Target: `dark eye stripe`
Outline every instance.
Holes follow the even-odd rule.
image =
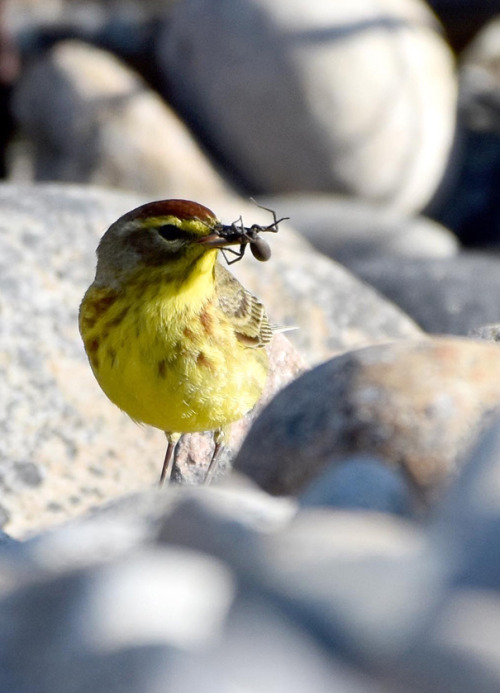
[[[186,233],[175,225],[169,224],[171,225],[164,225],[157,227],[157,231],[164,239],[168,241],[172,241],[182,239],[186,239]]]

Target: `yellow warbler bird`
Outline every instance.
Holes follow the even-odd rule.
[[[258,235],[259,231],[277,231],[278,220],[267,227],[254,226],[245,228],[241,219],[229,226],[222,225],[212,211],[197,203],[185,200],[164,200],[146,204],[124,215],[109,227],[98,245],[96,276],[80,305],[79,324],[87,355],[97,381],[108,398],[135,420],[163,430],[168,442],[160,480],[170,479],[176,444],[182,433],[214,430],[215,449],[206,476],[207,483],[213,475],[226,427],[252,409],[262,393],[267,378],[268,362],[264,345],[271,341],[272,333],[263,305],[238,282],[230,272],[217,262],[218,249],[239,245],[236,259],[240,259],[248,243],[257,259],[266,260],[269,255],[267,244]]]

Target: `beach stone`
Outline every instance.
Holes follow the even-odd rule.
[[[462,532],[459,524],[454,535],[439,532],[440,523],[455,520],[447,511],[428,526],[381,513],[324,507],[298,507],[289,499],[278,499],[229,479],[225,487],[171,488],[168,493],[151,491],[122,498],[64,525],[0,552],[0,688],[16,693],[35,687],[42,693],[66,692],[68,679],[76,693],[88,690],[110,693],[164,690],[165,680],[182,693],[198,689],[216,692],[240,683],[251,691],[281,691],[284,680],[291,692],[303,690],[353,692],[404,690],[414,693],[452,689],[464,693],[470,690],[493,691],[492,682],[497,680],[496,593],[452,584],[456,570],[454,545]],[[210,678],[208,688],[198,679],[201,674]],[[467,470],[456,483],[466,485]],[[464,522],[472,505],[466,503]]]
[[[451,478],[456,475],[467,452],[500,402],[500,386],[495,374],[500,368],[500,353],[495,345],[465,339],[435,338],[368,347],[339,356],[303,375],[277,395],[255,422],[234,463],[235,469],[248,475],[265,490],[276,495],[300,493],[323,472],[327,464],[341,464],[347,456],[364,453],[379,456],[391,468],[400,469],[411,484],[415,497],[424,504],[436,501]]]
[[[284,612],[280,605],[267,596],[256,595],[251,593],[238,600],[235,604],[220,642],[209,652],[185,662],[180,679],[174,678],[175,689],[187,692],[202,690],[211,693],[239,688],[254,693],[281,693],[284,687],[289,693],[302,693],[306,690],[316,693],[369,693],[377,690],[377,683],[359,669],[335,654],[318,645],[317,639],[292,617]]]
[[[449,579],[452,584],[466,590],[485,589],[497,590],[500,583],[500,556],[497,548],[500,529],[500,409],[488,430],[484,432],[467,456],[462,472],[444,499],[436,515],[432,538],[438,551],[445,545],[447,546],[449,565]]]
[[[498,538],[500,530],[500,415],[497,410],[490,426],[479,438],[467,455],[461,472],[443,498],[428,528],[428,555],[440,556],[444,559],[440,570],[444,587],[432,616],[415,638],[399,665],[405,673],[401,685],[410,680],[422,690],[455,690],[465,693],[473,689],[495,692],[499,688],[500,678],[498,635],[500,560],[498,549]]]
[[[455,125],[456,87],[451,53],[426,5],[418,0],[383,0],[375,5],[367,0],[343,0],[332,3],[315,0],[228,0],[213,3],[208,0],[187,0],[176,4],[166,18],[164,31],[158,40],[158,62],[165,84],[165,89],[184,116],[249,192],[265,194],[301,191],[336,192],[379,201],[401,211],[421,210],[434,194],[443,175],[451,149]]]
[[[260,550],[252,557],[257,566],[260,583],[283,604],[284,611],[318,635],[331,651],[341,654],[349,663],[356,662],[363,670],[376,675],[384,674],[384,666],[391,667],[429,618],[440,583],[434,560],[425,554],[425,538],[418,527],[393,516],[376,513],[357,511],[353,512],[328,509],[311,509],[300,512],[281,532],[264,537]]]
[[[428,333],[464,335],[484,325],[500,321],[500,259],[496,254],[473,251],[465,251],[451,258],[399,258],[395,263],[392,258],[377,257],[357,260],[351,257],[348,267],[355,275],[375,288],[409,315]]]
[[[500,686],[499,647],[499,631],[500,601],[497,593],[489,590],[455,590],[435,611],[435,617],[428,628],[424,628],[412,644],[411,648],[399,662],[395,672],[391,672],[392,682],[403,690],[434,691],[452,690],[461,693],[477,690],[486,693],[495,693]]]
[[[214,692],[239,687],[252,691],[282,692],[283,681],[292,693],[303,691],[364,693],[374,690],[369,677],[320,643],[316,633],[298,620],[258,580],[263,571],[250,563],[251,544],[258,546],[266,534],[277,533],[282,524],[268,524],[265,532],[261,514],[279,516],[270,507],[288,504],[253,490],[178,489],[171,494],[149,492],[118,501],[104,509],[34,538],[17,547],[15,553],[0,555],[0,687],[12,693],[35,689],[41,693],[67,692],[69,680],[73,692],[115,693],[165,690],[165,682],[182,693],[197,690]],[[188,526],[177,525],[167,495],[178,496],[172,503],[182,513],[194,507],[191,528],[209,539],[209,550],[199,551],[189,547]],[[245,531],[250,547],[226,540],[229,534]],[[386,530],[387,539],[375,539],[385,552],[399,552],[390,548],[391,533]],[[158,534],[159,523],[170,526],[173,542]],[[263,545],[259,561],[266,562],[267,549]],[[372,523],[371,537],[378,534]],[[370,547],[369,537],[361,543]],[[215,557],[212,547],[222,555]]]
[[[178,649],[188,652],[210,642],[226,618],[233,596],[233,579],[226,567],[211,557],[181,549],[157,547],[153,550],[145,548],[123,559],[56,575],[32,571],[32,584],[21,587],[8,594],[0,601],[1,624],[0,687],[6,691],[36,690],[43,693],[68,691],[68,680],[72,691],[120,692],[159,691],[158,681],[167,679]]]
[[[300,496],[299,500],[302,507],[330,507],[344,509],[354,509],[389,513],[410,517],[414,511],[410,488],[407,480],[399,470],[390,469],[380,460],[367,454],[349,457],[340,462],[334,461],[331,466],[327,466],[324,472],[314,479]]]
[[[380,255],[386,257],[453,257],[458,251],[458,241],[453,233],[433,220],[420,216],[408,216],[368,201],[354,198],[323,194],[292,194],[279,196],[258,198],[262,204],[275,210],[278,216],[289,215],[292,224],[317,250],[348,266],[351,259],[355,261]]]
[[[433,212],[433,216],[455,232],[464,245],[475,247],[498,247],[500,240],[500,210],[497,193],[500,177],[500,72],[499,68],[500,54],[499,46],[500,32],[500,23],[497,17],[483,27],[460,55],[458,116],[460,125],[460,134],[455,178],[448,192]]]
[[[486,24],[474,38],[461,55],[459,68],[460,86],[460,114],[468,126],[477,130],[492,130],[498,133],[500,129],[500,71],[498,63],[500,51],[498,44],[500,33],[500,19],[496,17]]]
[[[0,531],[0,549],[5,547],[14,545],[18,543],[15,539],[6,533],[2,531]]]
[[[171,197],[194,198],[204,195],[223,194],[225,184],[195,142],[184,125],[155,92],[148,88],[141,78],[109,53],[79,41],[62,41],[41,57],[36,58],[20,79],[14,98],[14,110],[22,131],[29,137],[34,151],[34,175],[37,180],[84,182],[121,188],[163,198],[167,189],[171,191]]]
[[[42,3],[37,0],[17,0],[13,2],[6,1],[6,16],[10,25],[18,32],[26,33],[29,28],[48,28],[57,27],[62,31],[64,27],[72,26],[80,23],[80,27],[86,32],[97,27],[101,30],[101,23],[117,17],[123,21],[127,18],[136,19],[151,18],[158,10],[174,0],[128,0],[118,3],[110,3],[106,0],[52,0]]]

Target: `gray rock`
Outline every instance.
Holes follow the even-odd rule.
[[[210,691],[229,690],[238,684],[251,691],[281,691],[284,680],[289,691],[350,691],[364,693],[375,689],[367,678],[318,643],[315,634],[283,610],[258,583],[267,552],[261,537],[279,533],[289,522],[294,505],[246,487],[171,490],[167,493],[150,493],[121,500],[96,513],[24,543],[14,554],[0,554],[0,689],[15,693],[30,689],[50,693],[94,691],[112,693],[175,690],[189,692],[195,688]],[[377,539],[388,551],[393,538]],[[202,553],[192,549],[195,542],[204,547]],[[365,532],[364,546],[371,545]],[[259,554],[259,566],[251,559]]]
[[[173,690],[189,692],[200,690],[209,693],[218,693],[222,690],[231,691],[240,689],[254,693],[281,693],[285,689],[291,693],[302,693],[306,690],[312,693],[364,693],[380,691],[379,686],[340,658],[318,646],[314,638],[292,618],[270,600],[250,593],[237,601],[227,622],[227,627],[218,644],[210,651],[197,658],[185,659],[183,670],[175,672]]]
[[[26,588],[17,590],[0,601],[0,687],[10,693],[20,693],[27,690],[43,693],[80,693],[91,690],[100,693],[159,693],[168,689],[183,692],[233,690],[236,686],[255,693],[281,691],[284,683],[291,693],[298,693],[305,688],[316,693],[339,692],[366,693],[375,689],[367,678],[321,648],[309,634],[267,599],[248,590],[236,599],[234,574],[219,561],[203,554],[180,549],[155,547],[129,556],[126,560],[45,579]]]
[[[457,174],[447,194],[434,211],[435,217],[455,232],[464,245],[475,247],[498,247],[500,240],[500,206],[497,193],[500,179],[500,73],[499,66],[500,52],[498,47],[500,24],[497,19],[486,23],[494,11],[494,3],[485,3],[482,8],[485,24],[461,54],[459,64],[459,110],[460,136],[459,159],[455,168]],[[475,12],[469,5],[466,11],[469,31],[473,24]]]
[[[498,413],[493,425],[479,440],[467,457],[466,463],[462,472],[437,513],[434,540],[439,551],[443,544],[447,546],[450,574],[448,579],[464,588],[498,589],[500,582],[500,555],[497,547],[500,530],[500,427]]]
[[[195,198],[223,193],[225,186],[180,120],[154,92],[133,72],[109,53],[79,41],[66,41],[58,44],[26,70],[16,89],[13,106],[21,128],[30,138],[34,151],[35,179],[85,182],[122,188],[164,198],[166,190],[170,190],[170,197]]]
[[[500,382],[494,374],[500,367],[500,352],[495,345],[462,339],[436,338],[370,347],[342,355],[303,375],[277,395],[255,422],[235,461],[235,469],[247,474],[265,490],[274,494],[298,494],[322,472],[327,464],[340,463],[349,455],[366,453],[380,457],[391,467],[400,468],[411,483],[417,498],[429,503],[439,497],[443,486],[457,471],[468,448],[472,445],[494,409],[500,405]]]
[[[500,318],[500,259],[494,254],[489,255],[469,252],[464,252],[452,258],[433,259],[399,258],[396,263],[390,258],[381,257],[358,261],[354,260],[349,263],[349,269],[361,279],[367,282],[409,314],[423,329],[430,333],[464,335],[485,324],[498,322]]]
[[[498,62],[500,53],[498,45],[500,33],[500,20],[496,17],[486,24],[461,55],[460,70],[460,100],[461,114],[467,125],[476,129],[500,132],[500,73]]]
[[[453,540],[449,543],[438,542],[435,528],[428,539],[425,528],[381,513],[320,508],[296,509],[292,501],[273,498],[245,486],[193,489],[181,488],[126,498],[90,515],[0,554],[0,689],[15,693],[34,690],[44,693],[82,693],[89,690],[110,693],[217,691],[243,687],[253,693],[282,691],[284,682],[290,693],[338,691],[357,693],[404,690],[413,693],[454,690],[464,693],[473,690],[496,691],[492,683],[498,682],[498,653],[496,631],[498,604],[493,592],[450,590],[449,575],[454,573]]]
[[[358,455],[340,462],[336,461],[312,482],[298,498],[302,507],[321,506],[382,512],[405,516],[411,515],[413,511],[411,494],[408,483],[399,470],[389,469],[382,461],[368,455]]]
[[[420,210],[433,195],[445,169],[454,133],[456,90],[451,55],[424,3],[380,1],[376,6],[364,0],[325,3],[321,0],[221,1],[215,5],[208,0],[190,0],[175,4],[165,23],[165,30],[158,43],[158,61],[169,93],[190,122],[194,122],[212,146],[253,192],[267,194],[301,190],[344,193],[384,202],[402,211]]]
[[[214,558],[180,549],[141,550],[127,559],[54,577],[39,577],[40,582],[15,590],[0,601],[0,689],[14,693],[28,690],[42,693],[70,691],[76,693],[86,691],[131,693],[141,691],[160,691],[159,682],[167,679],[169,666],[179,648],[187,650],[205,645],[215,636],[225,619],[233,597],[234,586],[230,571]]]
[[[16,3],[7,3],[5,14],[11,27],[23,37],[30,31],[42,28],[56,28],[61,31],[66,28],[79,25],[81,30],[88,33],[96,29],[102,29],[102,25],[106,20],[110,20],[114,17],[122,21],[128,18],[138,20],[145,18],[151,18],[158,9],[158,5],[164,6],[170,0],[128,0],[122,3],[109,5],[106,1],[96,0],[92,2],[85,0],[61,0],[48,4],[41,4],[35,0],[16,0]]]
[[[486,693],[496,693],[500,684],[500,660],[498,619],[500,615],[500,604],[497,594],[488,590],[482,591],[456,590],[436,610],[435,617],[428,628],[424,628],[397,665],[391,676],[393,683],[399,685],[399,689],[427,693],[438,693],[451,690],[466,693],[476,690]]]
[[[12,537],[6,533],[2,531],[0,531],[0,548],[3,548],[7,546],[11,547],[12,546],[19,544],[19,542]]]
[[[361,199],[329,195],[290,194],[281,196],[258,198],[263,204],[275,210],[278,216],[286,215],[290,217],[292,225],[306,237],[317,250],[348,266],[350,262],[379,255],[386,257],[450,257],[456,254],[458,247],[457,239],[451,232],[436,222],[421,216],[411,217]]]
[[[500,530],[500,468],[499,464],[500,442],[500,428],[498,412],[493,424],[481,437],[469,453],[462,472],[438,508],[428,534],[428,554],[444,558],[440,570],[445,587],[431,618],[417,635],[398,665],[402,672],[401,686],[410,681],[420,691],[456,690],[465,693],[471,690],[496,691],[500,684],[499,618],[500,606],[498,591],[500,580],[500,559],[498,549],[498,538]]]
[[[325,642],[331,651],[341,653],[348,661],[360,664],[366,670],[379,675],[386,665],[392,666],[423,626],[430,620],[436,597],[441,590],[441,577],[436,569],[436,559],[427,555],[423,536],[418,529],[394,517],[379,513],[347,512],[317,509],[300,512],[282,532],[268,536],[253,561],[257,566],[259,583],[285,610]]]

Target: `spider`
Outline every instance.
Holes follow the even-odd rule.
[[[273,223],[266,226],[255,224],[249,227],[245,227],[241,216],[235,221],[228,225],[221,225],[217,228],[217,232],[228,240],[233,241],[241,241],[238,251],[230,248],[226,248],[221,251],[228,265],[234,264],[243,258],[247,245],[249,245],[253,256],[259,261],[263,262],[269,260],[271,256],[271,249],[269,245],[259,234],[263,232],[270,232],[277,233],[279,229],[278,225],[282,222],[289,219],[289,217],[284,217],[277,219],[276,213],[271,209],[259,204],[253,200],[258,207],[267,211],[273,215]],[[228,259],[227,252],[237,256],[230,260]]]

